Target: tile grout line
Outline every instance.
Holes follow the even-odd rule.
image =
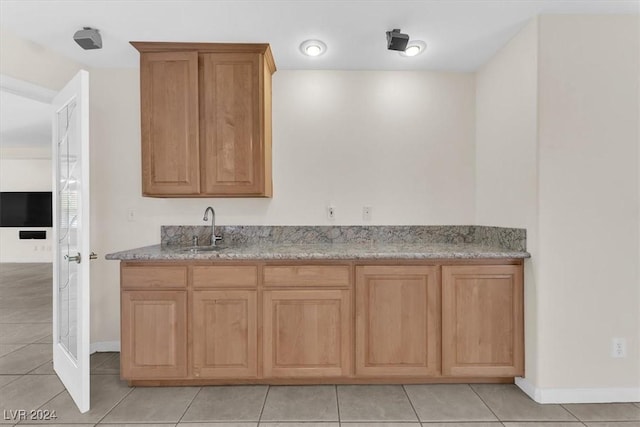
[[[0,322],[0,325],[6,325],[23,324],[27,324],[31,325],[36,324],[52,324],[52,322]],[[44,338],[44,336],[39,338],[40,339]]]
[[[27,372],[27,373],[21,375],[52,375],[50,374],[32,374],[30,373],[51,362],[52,364],[53,360],[54,359],[51,359],[34,368]],[[55,372],[54,370],[54,373],[56,376]]]
[[[567,408],[566,408],[564,404],[560,404],[559,406],[563,408],[566,411],[578,421],[584,424],[585,423],[581,420],[572,412]]]
[[[410,397],[409,396],[404,384],[402,384],[400,385],[404,393],[408,400],[416,418],[417,422],[421,425],[422,422],[419,417],[412,401]]]
[[[487,407],[502,424],[505,425],[505,422],[524,423],[551,423],[574,422],[578,422],[584,424],[584,423],[562,405],[558,405],[567,411],[570,415],[574,417],[575,421],[567,421],[539,420],[529,420],[525,421],[513,420],[503,420],[498,417],[493,410],[484,400],[476,390],[470,385],[472,384],[467,384]]]
[[[31,344],[17,343],[2,343],[1,345],[16,345],[21,346],[17,348],[8,352],[8,353],[2,355],[0,358],[1,359],[19,350],[24,348]]]
[[[0,358],[3,358],[12,353],[19,350],[24,349],[24,347],[31,345],[52,345],[52,343],[45,343],[32,342],[28,343],[5,343],[0,345],[21,345],[22,347],[16,349],[9,352],[4,355],[0,356]]]
[[[115,356],[110,356],[97,365],[92,367],[90,365],[90,370],[95,370],[97,369],[113,357]],[[93,355],[92,353],[90,356],[90,360],[92,355]],[[93,372],[92,375],[95,375]],[[96,354],[98,353],[93,353]]]
[[[490,407],[475,389],[471,384],[466,384],[481,401],[489,410],[498,421],[498,422],[502,423],[503,426],[505,426],[504,421],[494,412],[493,408]]]
[[[204,387],[200,386],[197,392],[191,400],[187,406],[183,413],[175,424],[177,426],[182,420],[190,408],[192,404],[200,393],[202,392],[203,388]]]
[[[565,405],[569,404],[559,404],[559,405],[577,419],[581,423],[586,426],[588,422],[595,423],[636,423],[640,420],[582,420],[569,409]],[[638,406],[633,402],[614,402],[611,404],[623,404],[628,403],[633,406]],[[597,405],[600,403],[594,403]],[[606,404],[608,403],[603,403]]]
[[[267,392],[265,393],[265,397],[263,403],[258,419],[258,423],[256,425],[257,427],[261,424],[262,420],[263,413],[266,405],[266,403],[271,386],[272,385],[267,385]]]
[[[337,412],[338,418],[338,425],[340,426],[342,423],[340,412],[339,398],[338,395],[338,385],[336,384],[334,384],[336,397]]]
[[[41,405],[37,408],[38,410],[43,408],[45,406],[50,402],[63,393],[67,391],[66,387],[64,385],[57,375],[55,375],[63,386],[63,389],[59,392],[57,393]],[[19,421],[16,425],[17,427],[17,425],[22,423],[22,421]],[[27,375],[23,375],[21,378],[26,376]]]
[[[110,408],[94,425],[96,425],[96,426],[104,420],[118,405],[136,389],[136,387],[131,387],[131,390],[128,392]]]
[[[5,385],[0,386],[0,390],[5,387],[9,385],[23,377],[23,375],[11,374],[2,374],[0,377],[3,376],[15,376],[18,378],[15,378],[7,383],[3,384]]]
[[[94,370],[99,368],[104,365],[108,362],[117,357],[118,357],[118,352],[113,352],[113,354],[108,357],[100,363],[92,368],[94,369]],[[95,373],[92,375],[96,375]],[[97,354],[97,353],[98,352],[94,353]]]

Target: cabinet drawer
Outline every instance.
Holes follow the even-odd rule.
[[[192,270],[193,286],[197,288],[219,288],[224,287],[228,288],[241,287],[257,287],[258,273],[257,266],[194,266]]]
[[[186,287],[187,281],[187,268],[184,266],[135,266],[131,267],[123,267],[121,271],[121,280],[122,288],[128,289],[137,288],[182,288]]]
[[[280,286],[287,287],[310,286],[324,286],[328,287],[345,286],[349,286],[351,282],[351,273],[350,266],[346,265],[335,265],[331,266],[319,265],[300,265],[296,266],[264,266],[264,286]]]

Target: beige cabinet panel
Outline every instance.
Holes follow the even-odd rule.
[[[191,195],[200,193],[200,174],[198,116],[198,57],[196,52],[156,52],[141,54],[141,110],[143,195]]]
[[[204,192],[210,194],[258,194],[264,190],[264,165],[261,107],[261,76],[260,59],[258,55],[249,53],[200,53],[201,70],[201,101],[202,157],[207,160],[203,165],[203,174]]]
[[[479,265],[477,266],[443,266],[443,326],[442,331],[443,353],[443,375],[453,376],[498,377],[520,376],[524,374],[523,287],[522,265]]]
[[[350,369],[351,314],[350,305],[350,292],[346,290],[275,290],[264,292],[263,319],[264,336],[263,341],[264,352],[263,359],[265,377],[337,377],[349,375]]]
[[[193,291],[193,370],[195,378],[217,378],[234,377],[238,378],[255,377],[257,373],[257,291],[239,290],[219,291]]]
[[[440,334],[440,312],[439,267],[435,266],[364,266],[356,268],[356,375],[384,377],[391,376],[433,376],[439,374]]]
[[[132,379],[149,379],[178,378],[187,377],[187,291],[154,291],[146,290],[144,291],[123,291],[121,301],[121,365],[123,378]]]

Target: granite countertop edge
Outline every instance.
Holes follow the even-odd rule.
[[[467,243],[447,244],[406,244],[398,243],[382,244],[378,243],[370,245],[364,244],[254,244],[235,245],[231,247],[223,247],[220,251],[195,253],[185,252],[183,247],[177,246],[169,246],[153,245],[107,254],[105,258],[109,260],[134,261],[180,261],[203,260],[219,261],[232,260],[332,260],[406,259],[410,260],[423,259],[521,259],[530,258],[530,254],[525,251],[516,251],[498,247]]]

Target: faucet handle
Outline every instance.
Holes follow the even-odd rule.
[[[192,238],[192,245],[194,246],[198,246],[199,242],[199,240],[198,236],[195,236],[195,234]]]

